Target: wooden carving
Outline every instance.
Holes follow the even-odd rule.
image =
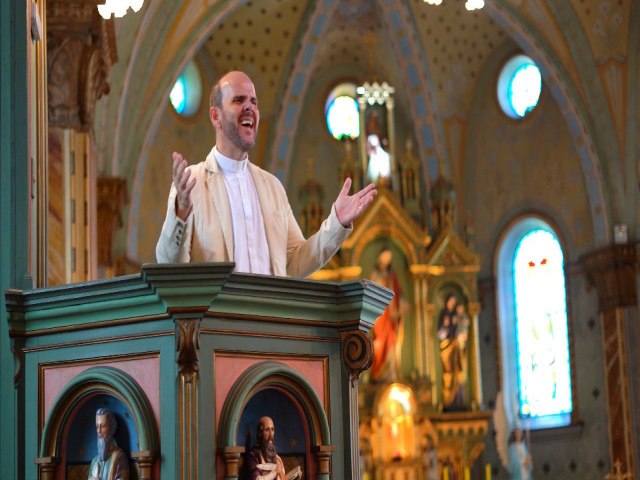
[[[88,131],[92,125],[96,101],[102,96],[109,93],[109,86],[107,81],[109,70],[117,58],[113,20],[104,20],[97,12],[97,0],[48,0],[47,5],[47,59],[49,126],[67,128],[83,131]]]
[[[177,360],[179,372],[184,376],[187,383],[191,382],[196,372],[199,372],[199,345],[200,319],[176,319],[176,350],[178,354]]]
[[[343,361],[350,373],[351,382],[355,383],[362,372],[370,367],[373,359],[373,346],[371,337],[361,330],[346,331],[341,333],[342,343],[342,353]]]

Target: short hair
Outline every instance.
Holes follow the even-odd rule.
[[[115,434],[117,427],[117,421],[112,411],[107,408],[98,408],[96,412],[96,416],[106,416],[110,431],[111,435]]]
[[[214,107],[222,108],[222,91],[220,83],[220,78],[213,86],[211,90],[210,97],[210,107]]]

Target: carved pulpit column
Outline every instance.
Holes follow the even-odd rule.
[[[198,449],[198,387],[200,336],[200,323],[204,311],[192,311],[180,309],[169,309],[174,316],[175,326],[176,345],[178,373],[178,413],[180,444],[190,446],[181,452],[179,469],[181,473],[180,478],[184,480],[198,480],[198,459],[197,455]]]
[[[359,425],[358,386],[358,379],[361,373],[369,368],[373,360],[373,345],[371,337],[364,331],[355,329],[341,332],[342,348],[342,358],[343,364],[349,373],[349,409],[351,445],[351,455],[352,465],[351,478],[361,478],[360,470]],[[320,462],[321,452],[317,452],[319,462]],[[317,476],[320,478],[328,478],[328,470],[326,477]],[[328,451],[325,456],[331,455]],[[319,469],[319,474],[323,471]]]
[[[637,478],[637,468],[634,461],[634,443],[638,441],[634,434],[633,406],[638,404],[640,392],[633,390],[637,382],[630,373],[635,371],[629,355],[631,349],[637,347],[628,342],[632,330],[637,328],[638,317],[637,306],[637,272],[638,260],[635,245],[613,245],[596,251],[582,257],[582,262],[586,270],[589,283],[596,287],[602,326],[607,404],[609,428],[609,447],[612,464],[620,463],[622,471],[631,473],[631,478]]]

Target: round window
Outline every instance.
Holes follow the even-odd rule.
[[[185,116],[193,116],[199,109],[202,96],[202,83],[199,71],[193,59],[187,65],[176,81],[170,93],[170,101],[175,111],[179,114]]]
[[[509,117],[517,119],[523,118],[537,106],[540,97],[542,85],[542,78],[539,69],[530,57],[523,55],[518,55],[511,58],[503,67],[498,79],[497,90],[497,94],[498,100],[502,109]]]
[[[331,92],[327,99],[325,106],[325,113],[327,126],[332,136],[338,140],[349,139],[354,139],[358,137],[360,133],[359,112],[358,102],[355,98],[356,94],[356,88],[354,84],[345,83],[337,86]]]

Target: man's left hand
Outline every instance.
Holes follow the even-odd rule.
[[[358,218],[371,203],[377,193],[375,184],[371,183],[358,192],[348,196],[352,183],[351,178],[347,178],[335,202],[336,213],[339,221],[346,229],[354,220]]]

